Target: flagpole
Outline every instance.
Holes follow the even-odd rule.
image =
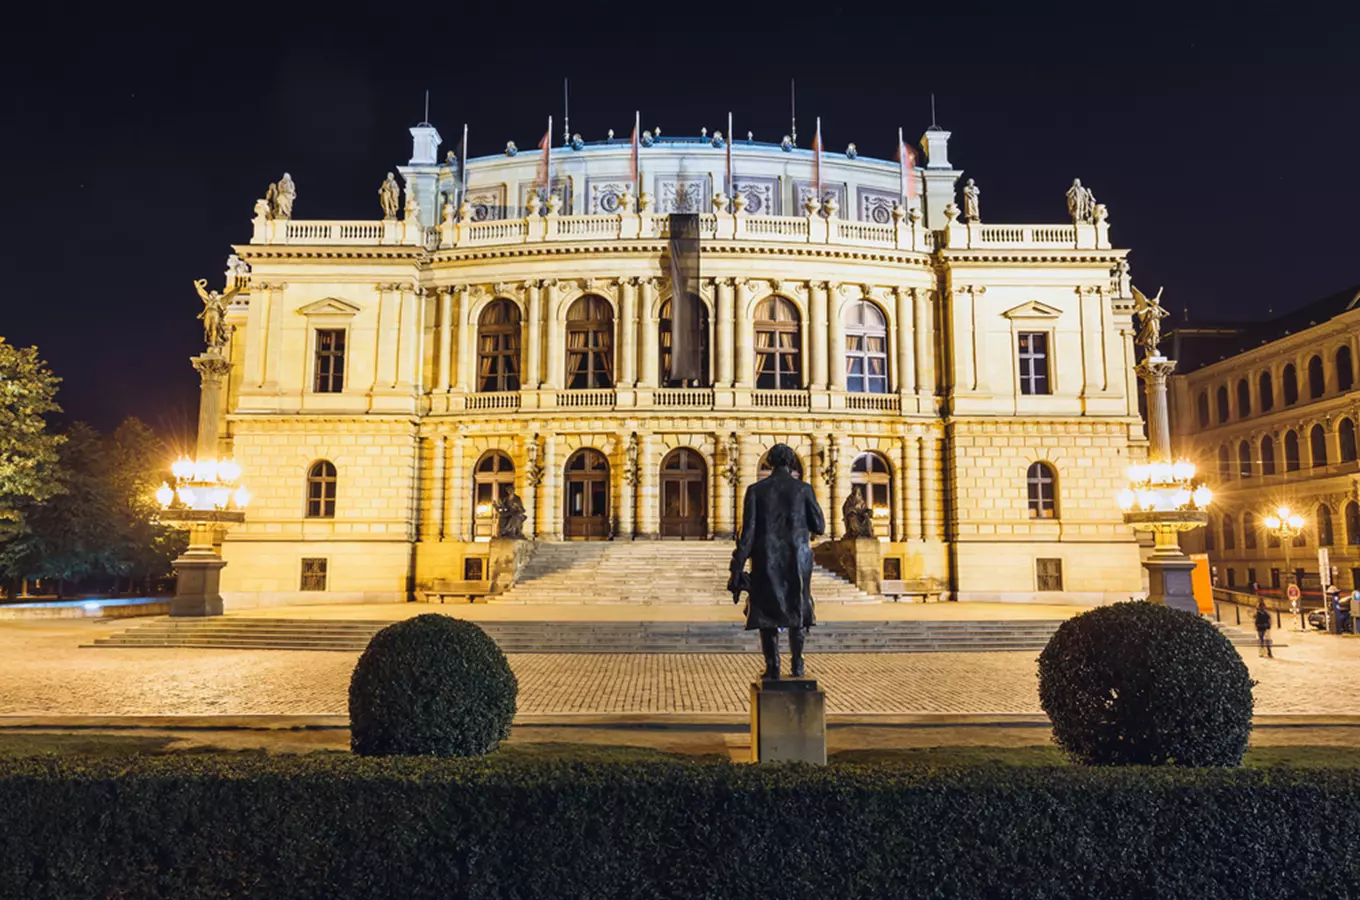
[[[797,147],[796,118],[796,83],[794,78],[791,78],[791,140],[792,146]]]
[[[564,77],[564,146],[570,144],[569,111],[569,102],[568,79]]]
[[[820,117],[817,117],[816,122],[815,151],[816,192],[815,197],[818,203],[821,204],[823,195],[821,162],[822,152],[822,139],[820,129]]]
[[[468,125],[465,123],[463,131],[462,148],[462,158],[460,162],[460,179],[462,183],[462,188],[459,198],[459,204],[466,202],[466,197],[469,179],[467,169],[468,145]]]
[[[734,135],[732,131],[732,114],[729,110],[728,119],[728,129],[726,151],[726,192],[729,198],[732,198],[734,189],[733,179],[732,158],[732,146],[734,139]]]
[[[899,125],[899,145],[898,149],[899,163],[901,204],[905,208],[907,204],[907,184],[905,144],[904,140],[903,129]]]

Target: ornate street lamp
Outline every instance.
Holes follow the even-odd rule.
[[[1302,516],[1292,512],[1287,506],[1280,506],[1274,514],[1268,515],[1263,520],[1266,528],[1278,537],[1284,550],[1286,575],[1285,584],[1291,584],[1294,578],[1291,560],[1291,546],[1294,538],[1301,534],[1307,522]],[[1305,616],[1302,603],[1299,603],[1300,628],[1306,630]],[[1326,604],[1324,599],[1324,610],[1326,610]]]
[[[1198,614],[1198,606],[1193,595],[1191,573],[1196,565],[1180,549],[1178,535],[1208,524],[1207,506],[1212,502],[1212,491],[1196,477],[1196,467],[1187,460],[1172,460],[1165,379],[1174,371],[1176,362],[1159,354],[1160,320],[1167,314],[1160,304],[1160,294],[1150,299],[1132,287],[1139,324],[1138,338],[1146,354],[1135,370],[1145,385],[1148,410],[1149,464],[1131,466],[1126,473],[1130,483],[1117,497],[1125,522],[1136,530],[1152,532],[1155,550],[1143,564],[1149,574],[1149,601]]]

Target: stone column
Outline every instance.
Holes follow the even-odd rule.
[[[733,302],[734,278],[719,278],[715,280],[716,288],[716,377],[715,384],[720,387],[729,387],[733,385],[734,358],[733,335]]]
[[[847,390],[848,376],[846,361],[846,336],[844,318],[841,309],[842,295],[846,285],[832,285],[829,294],[828,314],[829,318],[828,343],[829,382],[832,389],[843,392]]]
[[[829,534],[833,529],[833,513],[830,507],[830,483],[823,473],[824,464],[823,455],[827,450],[827,440],[814,433],[811,437],[811,457],[805,461],[804,478],[810,480],[814,490],[814,497],[826,516]]]
[[[445,526],[444,517],[447,491],[446,478],[446,438],[442,434],[434,440],[431,492],[432,500],[432,518],[437,539],[442,541],[445,536]]]
[[[928,430],[921,440],[921,490],[922,498],[921,531],[923,540],[936,540],[940,538],[940,519],[937,499],[941,473],[938,440],[933,430]]]
[[[547,330],[547,371],[543,377],[544,386],[553,389],[560,389],[565,383],[565,334],[563,325],[558,321],[557,311],[560,297],[560,282],[555,279],[544,280],[546,291],[543,315],[544,326]]]
[[[526,537],[536,539],[539,533],[539,487],[542,477],[541,455],[539,451],[537,434],[527,435],[522,433],[520,458],[527,461],[521,469],[523,475],[521,492],[526,511]],[[533,449],[532,454],[529,449],[532,445]]]
[[[201,377],[200,409],[199,409],[196,459],[217,459],[222,456],[219,445],[221,406],[221,393],[224,382],[230,371],[231,363],[217,353],[209,351],[190,360]]]
[[[735,519],[735,530],[739,535],[743,523],[745,490],[759,479],[759,465],[760,451],[758,441],[754,438],[740,433],[738,438],[739,446],[739,481],[735,489],[736,493],[734,501]]]
[[[448,505],[449,513],[449,522],[444,532],[454,540],[463,541],[468,540],[467,527],[468,517],[465,512],[465,505],[469,500],[469,495],[466,466],[464,457],[466,441],[464,434],[458,433],[453,437],[450,485],[451,501]]]
[[[542,280],[531,279],[526,282],[526,298],[525,335],[522,350],[524,378],[521,387],[530,390],[536,389],[542,384],[541,370],[543,305],[541,296]]]
[[[914,356],[916,389],[918,393],[934,393],[935,387],[934,360],[934,333],[933,316],[927,291],[917,288],[912,290],[914,314],[913,329],[915,348]]]
[[[562,507],[561,503],[562,461],[559,457],[558,445],[560,440],[556,435],[550,434],[544,438],[543,461],[544,468],[543,481],[543,520],[540,533],[551,540],[562,540]]]
[[[637,384],[641,387],[656,387],[659,382],[659,340],[658,321],[655,311],[657,295],[657,280],[651,277],[640,279],[640,296],[641,312],[640,319],[642,332],[641,337],[642,350],[641,367]]]
[[[835,462],[830,485],[831,491],[830,495],[831,511],[835,526],[830,529],[830,534],[838,539],[845,535],[845,528],[841,508],[849,495],[850,487],[850,469],[853,462],[853,458],[841,458],[839,442],[835,434],[830,437],[829,452]]]
[[[720,433],[714,433],[712,437],[714,442],[714,452],[711,464],[711,471],[713,475],[711,496],[714,497],[710,519],[710,530],[715,538],[729,537],[733,532],[733,485],[732,473],[739,471],[734,467],[739,463],[733,452],[736,448],[729,438]]]
[[[914,347],[915,328],[913,324],[914,314],[913,298],[917,290],[898,286],[895,290],[895,309],[897,345],[897,368],[895,373],[896,389],[903,394],[914,393],[917,389],[917,377]]]
[[[458,348],[456,356],[456,380],[455,389],[462,392],[467,392],[473,380],[473,367],[476,348],[475,329],[469,322],[471,297],[469,286],[465,284],[456,286],[457,300],[455,315],[457,323],[456,338]]]
[[[640,480],[640,458],[636,466],[630,458],[629,445],[625,442],[624,463],[620,483],[618,517],[619,526],[617,537],[630,540],[635,538],[636,526],[637,494]]]
[[[651,434],[640,434],[640,440],[637,506],[637,536],[643,538],[656,538],[659,532],[658,462],[657,455],[658,438]]]
[[[740,278],[736,284],[735,311],[735,349],[736,363],[734,376],[735,386],[750,388],[754,381],[754,348],[753,321],[748,308],[752,290],[751,282]]]
[[[1137,365],[1137,373],[1144,379],[1147,391],[1148,415],[1149,462],[1171,461],[1171,449],[1166,380],[1175,369],[1175,361],[1159,357],[1148,357]]]
[[[825,390],[828,386],[828,342],[824,337],[828,331],[828,283],[824,281],[809,282],[810,308],[806,330],[810,346],[810,382],[809,387],[815,390]]]
[[[436,391],[446,394],[450,388],[451,378],[453,327],[453,299],[451,290],[445,289],[439,292],[439,350]]]
[[[618,359],[619,376],[618,383],[619,388],[631,388],[636,386],[638,378],[637,367],[638,312],[637,307],[638,279],[634,277],[620,279],[620,306],[619,329],[620,337]]]

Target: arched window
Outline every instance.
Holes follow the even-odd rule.
[[[1218,388],[1216,395],[1217,419],[1220,424],[1228,421],[1230,413],[1229,408],[1229,395],[1227,386],[1223,385]]]
[[[1243,440],[1239,443],[1238,452],[1239,474],[1241,478],[1250,478],[1254,475],[1251,448],[1248,441]]]
[[[1284,368],[1282,374],[1283,394],[1284,404],[1287,406],[1294,405],[1298,400],[1298,386],[1296,369],[1293,364],[1287,364]]]
[[[760,389],[797,389],[802,387],[800,318],[797,309],[791,301],[779,296],[771,296],[760,302],[755,310],[756,387]]]
[[[1234,520],[1231,514],[1225,514],[1222,519],[1222,528],[1223,546],[1224,550],[1235,550],[1235,529]]]
[[[1332,546],[1334,542],[1332,515],[1330,507],[1324,504],[1318,507],[1316,515],[1316,524],[1319,546],[1326,547]]]
[[[1198,395],[1197,402],[1197,415],[1199,426],[1202,428],[1208,427],[1210,423],[1210,419],[1209,400],[1207,392],[1202,392]]]
[[[1343,418],[1338,425],[1339,454],[1341,462],[1353,462],[1357,460],[1357,447],[1355,423],[1349,418]]]
[[[1251,407],[1250,386],[1247,379],[1240,379],[1237,385],[1237,398],[1239,417],[1248,417],[1251,413]]]
[[[1279,535],[1268,529],[1264,529],[1266,540],[1266,545],[1268,549],[1275,549],[1281,547]]]
[[[1322,397],[1325,392],[1325,377],[1322,359],[1320,355],[1315,355],[1308,360],[1307,369],[1310,398],[1315,399]]]
[[[1344,392],[1351,390],[1354,385],[1354,370],[1351,350],[1349,346],[1342,345],[1336,352],[1335,359],[1338,391]]]
[[[1057,518],[1056,497],[1056,477],[1054,469],[1048,464],[1043,462],[1036,462],[1029,466],[1027,473],[1028,499],[1029,518],[1048,519]]]
[[[484,309],[479,319],[478,342],[478,391],[485,392],[517,391],[520,387],[520,352],[521,326],[519,308],[511,301],[500,298]]]
[[[1345,524],[1347,545],[1360,545],[1360,504],[1355,501],[1349,501],[1345,509]]]
[[[859,393],[888,393],[888,363],[886,318],[880,309],[870,301],[858,300],[849,304],[845,311],[847,385],[849,391]]]
[[[1268,435],[1262,437],[1260,451],[1262,476],[1272,476],[1276,474],[1274,444],[1273,439]]]
[[[1325,467],[1327,463],[1326,440],[1325,431],[1321,425],[1314,425],[1310,433],[1311,465],[1315,468]]]
[[[1284,441],[1285,469],[1286,473],[1300,470],[1301,457],[1299,439],[1295,431],[1289,430],[1285,435]]]
[[[1205,526],[1203,534],[1203,546],[1205,551],[1216,551],[1215,528],[1214,520],[1210,518]]]
[[[609,388],[613,386],[613,312],[608,302],[599,296],[587,295],[576,300],[569,309],[566,322],[567,354],[566,384],[568,389]]]
[[[507,454],[499,451],[492,451],[485,454],[477,463],[474,470],[474,492],[473,503],[479,517],[494,512],[491,508],[503,499],[513,489],[515,480],[515,470],[513,462]]]
[[[874,512],[874,528],[876,536],[886,537],[890,536],[892,512],[891,472],[887,462],[880,454],[869,452],[859,455],[853,462],[851,472],[851,490],[860,494],[866,503]]]
[[[1259,375],[1258,384],[1260,399],[1260,408],[1263,413],[1270,411],[1273,407],[1273,380],[1270,371],[1264,371]]]
[[[320,460],[312,465],[307,475],[307,499],[306,518],[334,518],[337,492],[337,474],[335,466],[327,460]]]
[[[1258,526],[1256,514],[1251,511],[1248,511],[1243,514],[1242,522],[1243,534],[1243,550],[1254,550],[1257,546],[1257,538]]]
[[[672,384],[684,386],[671,376],[673,355],[673,328],[672,303],[670,298],[663,303],[660,311],[659,332],[660,356],[660,383],[664,385]],[[710,322],[707,308],[701,299],[695,298],[699,319],[699,344],[698,353],[700,369],[698,384],[704,386],[712,385],[710,365]]]
[[[1230,478],[1232,475],[1232,467],[1230,451],[1227,445],[1221,445],[1218,451],[1218,464],[1219,474],[1221,478]]]
[[[773,468],[768,462],[768,452],[762,456],[758,466],[758,480],[763,479],[773,473]],[[795,459],[794,464],[791,469],[791,473],[797,478],[801,480],[804,475],[803,466],[800,458],[795,455]]]

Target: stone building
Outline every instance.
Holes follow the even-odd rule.
[[[1103,205],[1054,225],[994,225],[960,219],[946,131],[932,128],[921,141],[927,163],[904,173],[897,164],[848,153],[823,155],[818,198],[813,153],[790,145],[646,135],[640,150],[642,193],[631,179],[632,142],[618,139],[552,148],[550,189],[540,189],[538,151],[472,159],[464,180],[452,155],[440,162],[438,132],[426,123],[411,129],[416,151],[404,168],[404,215],[363,222],[287,218],[268,200],[258,202],[251,241],[236,247],[228,277],[244,285],[230,311],[232,374],[224,397],[222,453],[242,465],[255,495],[246,522],[225,539],[222,590],[228,606],[401,599],[440,580],[483,578],[497,500],[512,485],[529,512],[526,534],[540,541],[724,540],[739,527],[741,491],[761,476],[764,454],[776,441],[791,444],[839,536],[842,504],[852,489],[864,492],[874,509],[886,576],[962,599],[1118,600],[1141,588],[1138,545],[1113,503],[1126,466],[1146,453],[1133,373],[1131,302]],[[669,213],[701,213],[704,377],[683,385],[670,380]],[[297,212],[324,204],[299,176]]]
[[[1356,362],[1360,347],[1360,289],[1358,285],[1267,322],[1231,325],[1183,325],[1172,334],[1187,371],[1172,377],[1172,417],[1179,450],[1209,475],[1216,495],[1208,527],[1185,538],[1188,550],[1207,553],[1221,587],[1246,587],[1256,581],[1265,588],[1282,586],[1291,570],[1306,591],[1320,588],[1319,548],[1326,548],[1337,585],[1346,590],[1360,584],[1360,466],[1357,462],[1357,424],[1360,420],[1360,392],[1356,388]],[[1304,516],[1304,532],[1285,544],[1262,524],[1281,504]]]

